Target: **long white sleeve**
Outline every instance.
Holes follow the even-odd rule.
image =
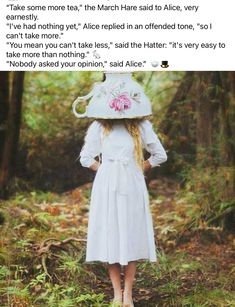
[[[142,141],[146,150],[150,153],[150,158],[149,156],[148,160],[152,167],[159,166],[166,161],[167,161],[167,155],[165,150],[157,135],[153,129],[152,124],[149,120],[145,120],[140,123],[140,129]]]
[[[101,151],[101,132],[102,126],[98,121],[94,121],[88,128],[85,138],[85,141],[80,153],[79,158],[80,156],[80,162],[83,167],[89,167],[94,163],[96,162],[95,157],[99,155]]]

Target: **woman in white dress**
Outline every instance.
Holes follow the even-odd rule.
[[[149,104],[144,93],[140,91],[140,87],[136,88],[136,84],[131,78],[131,74],[111,74],[106,73],[106,80],[111,81],[101,84],[106,85],[104,93],[104,87],[95,87],[96,91],[92,94],[96,100],[91,101],[86,111],[86,116],[95,118],[86,133],[84,145],[80,153],[80,164],[97,172],[92,186],[87,237],[86,262],[99,261],[107,263],[110,277],[114,291],[113,304],[118,303],[128,306],[133,306],[132,291],[133,283],[136,271],[136,261],[141,260],[157,261],[153,226],[149,203],[149,197],[144,174],[153,167],[158,166],[167,160],[167,155],[147,116],[150,115]],[[121,266],[124,266],[124,290],[121,289]],[[150,157],[144,161],[143,156],[143,147],[150,153]],[[110,108],[102,110],[103,116],[99,116],[102,103]],[[117,117],[109,114],[110,109],[118,113]],[[133,116],[134,103],[138,105],[138,109]],[[76,116],[81,117],[78,113],[74,109]],[[96,107],[100,98],[100,105]],[[133,99],[138,95],[138,100]],[[99,157],[99,162],[94,158]]]

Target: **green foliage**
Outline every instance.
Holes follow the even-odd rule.
[[[227,291],[223,289],[214,289],[210,290],[206,289],[205,288],[203,284],[199,284],[193,289],[192,294],[188,295],[182,299],[182,306],[193,307],[208,307],[212,306],[225,307],[230,307],[235,305],[235,295],[233,292]]]
[[[186,211],[187,219],[186,223],[188,227],[196,228],[205,223],[208,225],[215,224],[220,227],[224,227],[224,218],[230,213],[235,211],[235,202],[233,194],[233,181],[234,171],[233,167],[202,167],[204,168],[198,167],[189,168],[184,174],[185,178],[184,179],[186,183],[184,188],[178,193],[178,197],[182,199],[187,203]]]
[[[61,285],[56,284],[46,283],[45,285],[45,289],[46,291],[42,293],[36,298],[35,302],[38,302],[46,304],[49,306],[53,307],[62,306],[58,304],[60,304],[61,300],[64,305],[66,300],[70,302],[71,300],[71,298],[67,297],[67,292],[71,293],[71,289],[69,289],[69,290]]]
[[[212,281],[210,287],[208,284],[208,279],[207,274],[211,271],[213,273],[221,268],[214,267],[215,264],[213,260],[209,261],[198,261],[192,258],[187,252],[179,251],[173,254],[167,254],[163,251],[159,250],[157,253],[158,263],[157,265],[150,263],[139,263],[137,266],[137,272],[140,272],[135,286],[140,289],[148,287],[151,289],[151,296],[157,298],[152,300],[156,305],[148,305],[151,306],[172,306],[199,307],[203,306],[207,307],[212,306],[233,306],[235,301],[235,291],[228,291],[231,287],[232,275],[230,276],[226,275],[222,272],[215,276],[216,280]],[[204,280],[200,280],[203,275]]]
[[[23,140],[28,141],[38,136],[42,136],[46,139],[57,136],[66,134],[66,130],[71,129],[71,125],[76,130],[76,121],[74,117],[72,117],[71,106],[72,103],[78,95],[82,96],[88,92],[91,88],[93,83],[101,78],[100,73],[82,72],[31,72],[26,74],[25,89],[23,100],[24,109],[23,110]]]
[[[18,287],[13,286],[9,286],[7,287],[3,290],[0,289],[0,291],[7,291],[5,292],[9,295],[14,295],[18,297],[26,298],[30,298],[30,294],[27,288],[27,287],[22,288],[22,289]]]
[[[7,266],[0,266],[0,280],[4,280],[5,279],[9,276],[10,276],[10,271]]]
[[[78,273],[80,275],[83,271],[82,263],[81,263],[79,258],[73,259],[75,258],[70,256],[66,254],[62,257],[61,262],[62,262],[59,267],[58,270],[60,270],[64,271],[69,272],[69,274],[73,276],[77,276]]]
[[[4,247],[0,247],[0,263],[4,264],[8,262],[7,261],[9,260],[9,252],[8,248],[3,246]]]
[[[80,295],[75,301],[78,303],[85,303],[85,306],[90,306],[92,303],[92,306],[99,307],[104,306],[108,306],[108,305],[103,303],[104,295],[103,293],[99,294],[90,294]]]
[[[153,116],[155,124],[157,130],[157,126],[161,121],[163,119],[168,106],[177,89],[179,83],[184,75],[184,72],[142,72],[138,73],[134,73],[133,75],[136,80],[144,87],[146,93],[150,99],[152,103],[154,116]]]
[[[1,204],[6,221],[1,227],[0,264],[0,300],[4,300],[18,298],[23,304],[24,298],[30,306],[85,306],[109,307],[108,299],[104,293],[104,287],[108,286],[112,292],[111,284],[106,284],[107,274],[107,267],[103,266],[98,263],[91,266],[84,263],[84,246],[79,243],[74,246],[64,246],[60,249],[51,249],[45,262],[51,280],[45,272],[41,257],[36,251],[44,239],[55,238],[48,242],[56,242],[71,236],[80,236],[80,231],[77,227],[60,228],[59,224],[60,218],[65,221],[68,216],[62,212],[57,216],[51,215],[44,211],[46,205],[56,202],[64,203],[66,199],[59,195],[37,191],[30,193],[16,194],[16,196]],[[177,225],[184,222],[179,210],[185,211],[187,215],[184,220],[188,222],[195,213],[196,202],[201,198],[190,189],[197,187],[198,191],[205,193],[204,188],[212,192],[207,195],[211,201],[215,188],[209,186],[217,183],[211,172],[205,175],[204,187],[196,185],[196,181],[185,188],[189,190],[176,201],[175,208],[163,212],[166,224],[157,228],[160,242],[157,252],[158,263],[141,262],[137,266],[137,277],[135,285],[137,296],[141,299],[143,293],[143,302],[137,302],[141,306],[145,306],[147,301],[152,306],[234,306],[234,294],[231,290],[234,271],[233,265],[227,266],[227,272],[219,266],[219,261],[215,262],[213,257],[204,262],[203,256],[197,257],[191,254],[191,249],[184,251],[174,247],[170,252],[160,248],[167,243],[161,239],[177,235]],[[84,193],[80,192],[74,196],[76,200],[79,195],[80,213],[85,211],[87,200],[82,197],[89,197],[87,185]],[[170,202],[167,197],[159,197],[155,199],[153,194],[150,204],[163,206]],[[224,202],[220,204],[222,213],[228,208]],[[224,173],[220,181],[230,179],[229,175]],[[200,225],[201,214],[198,214],[198,225]],[[190,209],[190,201],[195,204],[191,206],[191,212],[184,209]],[[74,208],[67,207],[69,214]],[[207,212],[211,212],[211,208],[207,206]],[[72,206],[69,201],[67,206]],[[83,199],[84,205],[80,200]]]
[[[154,274],[155,273],[157,278],[162,278],[166,275],[173,277],[176,272],[183,273],[191,272],[196,271],[203,271],[203,267],[201,263],[199,261],[191,260],[189,258],[186,252],[179,252],[174,255],[167,255],[162,251],[158,251],[158,255],[159,267],[154,270]]]
[[[35,214],[34,213],[33,220],[34,218],[34,222],[38,223],[40,226],[47,230],[48,229],[50,229],[51,225],[51,223],[55,218],[52,216],[47,212],[40,212]]]
[[[30,199],[34,202],[40,202],[38,203],[45,202],[50,202],[59,201],[60,199],[59,195],[55,193],[49,192],[51,191],[45,191],[37,190],[35,191],[31,191],[29,195],[31,196]]]
[[[43,240],[51,237],[56,242],[77,234],[78,228],[70,228],[60,234],[57,229],[60,229],[60,221],[66,221],[66,215],[59,211],[54,215],[54,211],[47,212],[41,209],[54,209],[58,208],[49,205],[63,200],[58,195],[53,193],[45,193],[41,191],[33,191],[26,193],[18,193],[9,200],[2,202],[2,209],[7,221],[2,227],[2,233],[0,251],[0,263],[3,264],[0,268],[0,300],[11,300],[23,303],[24,301],[31,302],[37,306],[80,306],[90,306],[91,304],[95,306],[106,306],[103,301],[104,295],[93,293],[92,288],[89,286],[97,281],[97,275],[84,264],[84,248],[75,244],[65,248],[51,250],[45,263],[49,272],[53,275],[53,280],[49,280],[41,259],[42,255],[39,256],[36,251]],[[78,303],[79,299],[82,303]]]
[[[68,286],[56,284],[46,283],[45,288],[46,291],[42,293],[35,299],[34,303],[46,304],[46,306],[55,307],[62,307],[85,306],[108,306],[103,302],[104,294],[94,294],[96,293],[91,294],[87,293],[88,294],[81,294],[79,288],[74,284]]]
[[[17,247],[22,250],[27,250],[31,245],[30,240],[28,239],[24,239],[20,240],[17,240],[16,243],[16,247]]]
[[[43,285],[46,281],[46,275],[47,277],[46,273],[39,273],[41,274],[36,275],[34,279],[32,279],[28,285],[29,288],[32,288],[39,285]]]
[[[21,191],[14,194],[9,200],[4,203],[7,205],[15,205],[21,208],[26,209],[32,210],[36,207],[34,205],[38,203],[47,202],[51,202],[59,200],[58,194],[57,194],[50,192],[45,192],[40,190],[36,190],[32,191],[33,190],[29,191]]]

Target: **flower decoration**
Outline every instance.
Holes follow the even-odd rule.
[[[109,106],[115,110],[116,111],[122,111],[130,108],[131,106],[131,101],[129,97],[128,98],[128,93],[124,92],[119,94],[115,97],[109,102]]]
[[[102,98],[100,97],[107,95],[107,92],[105,87],[101,85],[102,86],[99,86],[97,90],[98,92],[99,93],[95,96],[98,98]]]
[[[134,92],[132,91],[130,96],[131,96],[132,99],[139,103],[140,103],[140,100],[141,96],[140,92]]]
[[[141,93],[137,90],[128,90],[126,84],[126,82],[122,81],[124,82],[119,82],[110,86],[105,86],[101,84],[97,87],[96,93],[96,97],[99,98],[108,98],[109,103],[108,103],[110,108],[114,109],[115,111],[122,112],[130,108],[131,108],[133,101],[139,103],[141,102]]]

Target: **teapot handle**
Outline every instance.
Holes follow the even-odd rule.
[[[78,118],[82,118],[86,117],[87,113],[87,111],[86,111],[83,113],[78,113],[76,110],[76,108],[79,102],[82,101],[86,100],[92,97],[93,93],[93,89],[90,93],[84,96],[77,97],[75,101],[73,102],[72,107],[74,115]]]

